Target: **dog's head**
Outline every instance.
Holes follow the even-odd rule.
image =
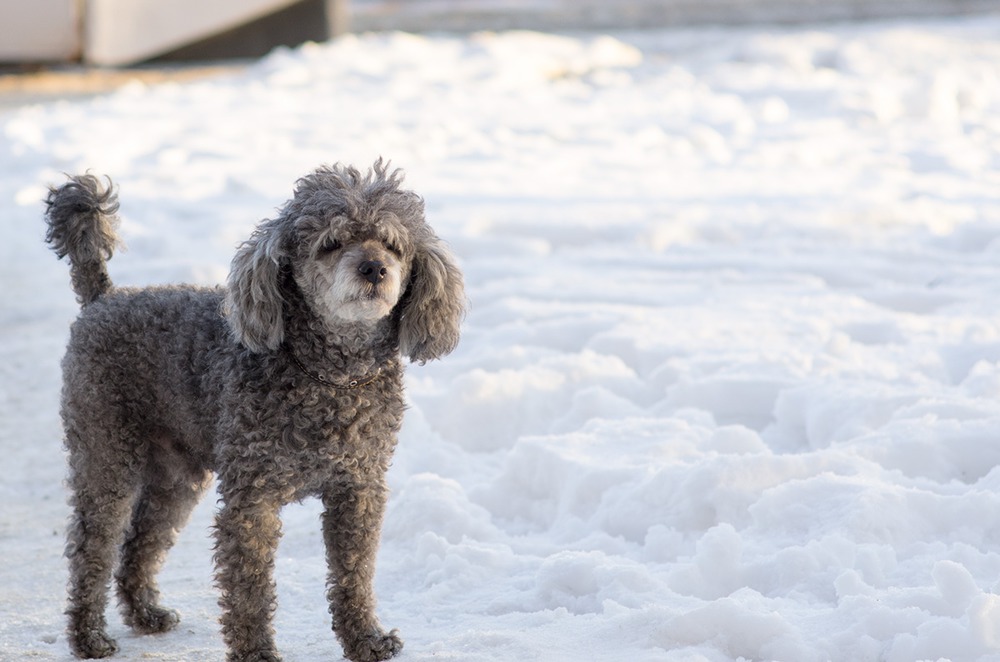
[[[322,167],[298,181],[294,195],[275,219],[264,221],[238,250],[230,271],[225,309],[228,322],[237,340],[254,352],[276,350],[284,340],[288,279],[299,289],[308,305],[331,329],[344,324],[374,324],[393,315],[401,353],[420,363],[447,354],[456,346],[465,305],[462,275],[451,253],[425,222],[423,200],[414,193],[400,188],[402,177],[398,170],[391,171],[381,159],[365,174],[346,166]]]

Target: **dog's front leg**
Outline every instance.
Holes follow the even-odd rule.
[[[375,614],[375,598],[373,584],[375,563],[387,493],[380,475],[367,482],[361,477],[352,476],[343,482],[328,488],[323,497],[324,508],[323,527],[329,569],[328,594],[334,630],[344,649],[345,657],[355,662],[372,662],[391,658],[402,649],[403,644],[396,630],[386,633],[381,627]]]
[[[224,504],[217,516],[215,556],[217,583],[221,591],[222,633],[228,648],[227,662],[281,662],[274,641],[272,617],[276,607],[276,592],[273,577],[274,559],[281,532],[279,513],[282,504],[248,498],[241,494],[228,494],[222,489]]]

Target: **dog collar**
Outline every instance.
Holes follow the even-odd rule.
[[[293,362],[303,374],[312,380],[322,385],[341,390],[351,390],[364,387],[376,381],[382,374],[382,366],[378,367],[374,373],[366,377],[352,379],[346,383],[340,384],[333,382],[318,374],[311,372],[286,345],[286,351]]]

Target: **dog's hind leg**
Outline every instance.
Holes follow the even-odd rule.
[[[66,553],[69,563],[69,602],[67,613],[69,620],[68,634],[70,647],[75,655],[82,658],[102,658],[117,652],[117,645],[107,632],[105,613],[116,548],[121,539],[134,497],[138,474],[124,457],[117,467],[105,457],[89,457],[88,453],[75,451],[85,445],[85,437],[69,427],[67,433],[71,469],[69,482],[73,493],[71,499],[73,511],[67,537]]]
[[[136,631],[143,633],[158,633],[173,629],[179,622],[178,612],[159,606],[159,592],[156,576],[179,531],[187,521],[193,508],[211,483],[211,475],[208,471],[167,465],[153,460],[147,467],[145,473],[146,482],[140,491],[132,512],[132,519],[121,550],[121,559],[116,575],[120,605],[125,622]]]

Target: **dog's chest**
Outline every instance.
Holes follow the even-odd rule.
[[[289,392],[281,425],[280,442],[281,450],[313,467],[329,463],[335,465],[343,462],[364,464],[388,459],[395,445],[396,435],[402,422],[403,406],[401,394],[384,389],[367,387],[349,390],[334,389],[320,385],[307,385]]]
[[[401,373],[392,371],[382,375],[377,382],[354,389],[339,389],[313,382],[291,372],[276,379],[243,382],[243,390],[230,396],[232,416],[220,419],[220,442],[217,446],[215,465],[223,490],[249,484],[257,491],[279,495],[286,502],[322,494],[326,486],[342,480],[346,476],[365,476],[370,480],[380,480],[390,462],[403,416],[404,405]]]

